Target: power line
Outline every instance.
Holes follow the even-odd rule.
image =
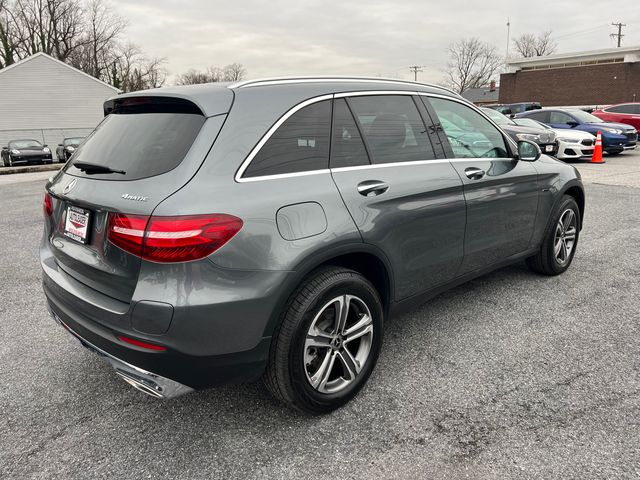
[[[598,26],[572,32],[560,35],[554,35],[553,38],[558,39],[564,38],[581,35],[583,34],[590,33],[609,27],[609,25],[605,24],[603,24]]]
[[[620,23],[613,23],[610,25],[617,27],[618,31],[617,35],[616,33],[610,34],[610,37],[613,39],[617,37],[617,47],[621,47],[621,41],[623,36],[626,36],[622,34],[622,28],[626,26],[626,24]]]
[[[414,73],[414,81],[418,82],[417,81],[417,76],[418,72],[423,72],[422,68],[423,67],[415,65],[417,66],[410,66],[409,69],[411,71]]]

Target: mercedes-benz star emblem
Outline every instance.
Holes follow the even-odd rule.
[[[75,186],[77,182],[77,179],[73,179],[69,184],[65,186],[63,190],[63,194],[66,194],[72,190]]]

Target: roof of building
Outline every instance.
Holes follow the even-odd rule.
[[[498,102],[499,94],[499,87],[495,87],[493,90],[487,86],[488,87],[472,88],[467,90],[461,94],[464,98],[473,103],[482,102]]]
[[[565,64],[577,62],[610,63],[614,60],[626,62],[636,62],[640,61],[640,46],[632,47],[621,47],[578,52],[564,53],[537,57],[517,58],[508,59],[506,63],[508,67],[518,69],[528,67],[540,67]]]
[[[121,91],[115,87],[92,76],[72,66],[49,55],[43,52],[39,52],[19,61],[12,64],[0,70],[0,75],[1,75],[39,57],[43,57],[64,66],[69,69],[76,73],[84,76],[98,83],[111,89],[116,93]]]

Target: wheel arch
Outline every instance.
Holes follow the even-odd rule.
[[[558,199],[561,199],[563,195],[568,195],[574,198],[574,199],[578,205],[580,213],[580,228],[581,230],[584,222],[585,202],[585,196],[584,189],[581,183],[577,182],[569,182],[562,191]]]
[[[282,290],[275,308],[265,329],[264,336],[271,336],[276,327],[282,320],[283,311],[289,301],[303,281],[320,268],[332,265],[351,269],[361,274],[371,282],[379,293],[383,304],[385,316],[387,315],[394,300],[394,286],[393,273],[390,262],[381,250],[372,245],[361,243],[345,245],[309,255],[293,269],[293,273]]]

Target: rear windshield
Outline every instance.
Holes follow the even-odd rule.
[[[176,109],[174,105],[164,109],[162,105],[139,105],[135,104],[113,109],[97,128],[75,152],[65,171],[72,175],[109,180],[135,180],[163,174],[177,167],[183,160],[198,134],[206,118],[192,109]],[[74,167],[74,163],[86,163],[102,165],[123,173],[103,173]]]

